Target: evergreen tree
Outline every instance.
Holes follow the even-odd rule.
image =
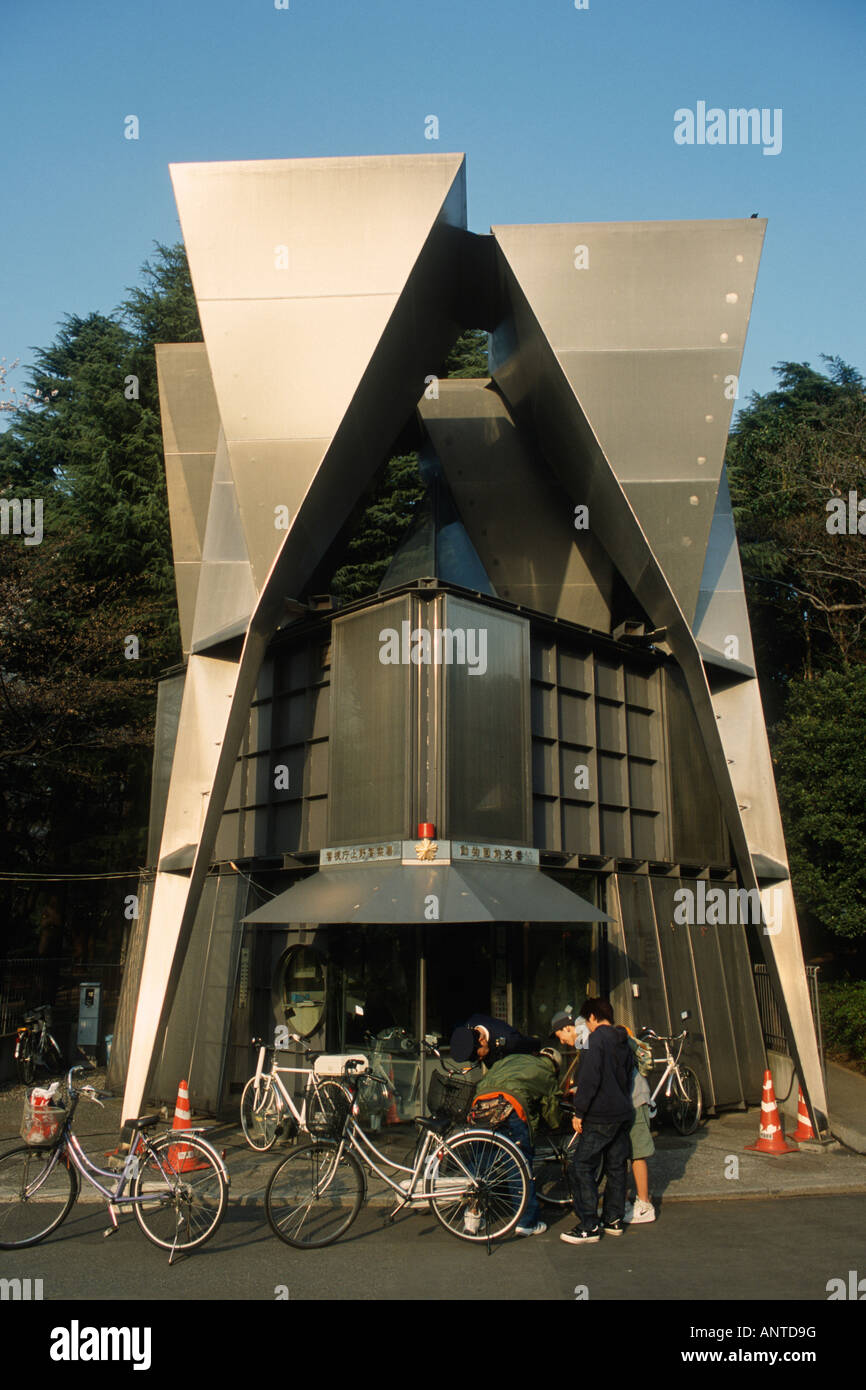
[[[383,579],[394,554],[417,514],[417,508],[425,493],[425,485],[420,477],[418,454],[413,452],[391,458],[380,471],[369,497],[355,522],[349,525],[350,540],[337,547],[341,556],[330,580],[324,581],[328,590],[340,604],[346,604],[374,593]],[[437,375],[441,377],[482,378],[488,376],[487,337],[486,331],[470,329],[461,334]]]
[[[143,269],[144,282],[113,315],[67,316],[51,346],[37,351],[28,386],[31,404],[14,412],[10,429],[0,437],[0,496],[40,499],[43,511],[43,543],[27,546],[21,537],[6,537],[0,547],[0,819],[3,829],[3,867],[96,869],[134,866],[144,860],[156,675],[180,656],[154,356],[154,343],[201,337],[183,249],[159,247]]]
[[[866,578],[861,537],[828,532],[828,505],[834,497],[848,499],[849,490],[866,499],[866,392],[861,374],[837,358],[825,358],[830,374],[820,374],[805,363],[782,363],[775,368],[780,388],[763,396],[755,393],[737,419],[728,448],[728,471],[752,622],[765,680],[776,685],[770,704],[779,709],[790,679],[866,658]]]

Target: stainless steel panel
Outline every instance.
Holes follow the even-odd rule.
[[[661,814],[632,810],[630,818],[632,855],[635,859],[657,861],[665,858],[664,823]]]
[[[241,523],[232,473],[225,441],[220,434],[215,461],[210,503],[202,555],[202,562],[191,645],[196,646],[235,623],[247,621],[256,601],[256,592]]]
[[[701,351],[616,352],[616,375],[612,377],[608,353],[562,352],[558,355],[569,379],[579,387],[579,394],[589,413],[594,432],[621,483],[642,482],[707,481],[708,460],[723,453],[733,406],[730,384],[739,370],[740,348],[725,348]],[[713,468],[709,480],[718,483],[718,469]],[[639,437],[635,425],[639,419],[642,426]]]
[[[390,628],[401,638],[403,621],[412,631],[410,598],[406,596],[337,620],[333,624],[333,677],[331,685],[329,807],[328,840],[338,844],[388,837],[402,837],[410,832],[411,722],[417,666],[384,664],[379,659],[384,646],[379,634]]]
[[[670,1033],[671,1021],[649,877],[619,873],[615,876],[621,907],[621,922],[626,954],[625,962],[614,962],[617,980],[626,978],[639,987],[640,995],[634,1006],[634,1017],[637,1027],[649,1026],[659,1033]]]
[[[614,570],[592,532],[573,529],[574,499],[563,492],[526,433],[517,428],[496,388],[486,381],[440,381],[438,400],[421,399],[418,410],[441,463],[464,525],[498,594],[517,603],[608,633]]]
[[[688,926],[674,922],[675,892],[684,885],[680,879],[650,878],[656,920],[672,1031],[676,1035],[685,1026],[690,1034],[681,1060],[696,1071],[709,1104],[714,1104],[714,1098],[704,1023],[700,1008]],[[684,1023],[681,1018],[682,1011],[688,1011],[692,1017]]]
[[[156,350],[168,498],[182,643],[184,652],[190,650],[201,559],[220,423],[206,351],[202,343],[159,345]]]
[[[742,349],[767,220],[765,219],[550,224],[526,226],[493,226],[494,235],[524,284],[531,286],[545,334],[557,350],[608,352],[627,350],[652,352],[688,348],[702,350],[718,348],[722,331],[728,333],[728,347]],[[588,269],[575,268],[575,246],[588,247]]]
[[[652,481],[623,483],[625,493],[638,518],[655,556],[665,574],[676,576],[676,596],[685,614],[693,613],[696,607],[716,497],[716,484],[711,481],[693,480],[675,483]]]
[[[419,243],[425,238],[456,178],[461,180],[462,220],[465,224],[465,188],[462,184],[463,155],[450,152],[409,155],[174,164],[170,168],[198,301],[234,296],[247,301],[305,296],[324,299],[361,293],[384,294],[401,289],[412,271]],[[279,266],[275,247],[288,245],[285,269]]]
[[[249,924],[304,922],[359,923],[423,923],[429,920],[429,899],[436,898],[439,922],[527,921],[581,923],[609,920],[604,913],[539,870],[490,865],[418,866],[385,865],[319,870],[243,919]]]
[[[232,471],[243,531],[257,587],[261,589],[286,533],[287,524],[298,512],[310,479],[318,468],[330,442],[330,437],[320,439],[258,440],[252,443],[231,442],[230,448]]]
[[[213,453],[220,424],[219,413],[205,345],[202,341],[182,344],[158,344],[155,348],[164,449],[166,454],[187,455]]]
[[[191,1099],[195,1107],[217,1113],[220,1108],[223,1073],[242,931],[238,918],[246,898],[246,883],[237,875],[222,875],[207,879],[175,1000],[163,1039],[159,1063],[152,1087],[155,1099],[171,1103],[176,1099],[178,1077],[188,1078]]]
[[[688,927],[703,1030],[712,1077],[712,1097],[708,1096],[706,1102],[722,1106],[741,1104],[745,1096],[746,1080],[752,1095],[758,1077],[744,1078],[738,1059],[741,1032],[746,1034],[754,1013],[739,998],[729,999],[720,950],[720,937],[735,934],[740,951],[747,955],[744,934],[737,926],[726,925],[720,926],[695,924]],[[696,892],[696,881],[682,879],[682,885]],[[748,1054],[748,1044],[744,1038],[743,1053]],[[686,1025],[692,1032],[692,1024],[687,1021]]]
[[[443,832],[453,838],[468,836],[496,841],[527,843],[530,834],[529,623],[524,619],[497,612],[447,594],[436,603],[436,630],[464,635],[466,662],[442,665],[445,778],[444,795],[445,817]],[[474,632],[477,646],[470,646],[470,637]]]
[[[152,772],[147,859],[148,865],[155,866],[158,859],[175,749],[185,678],[184,673],[160,681],[157,687],[157,701]]]
[[[739,661],[754,670],[754,653],[745,600],[743,580],[726,472],[723,468],[700,585],[693,626],[696,641],[720,653],[726,660],[730,653],[729,638],[735,635]]]
[[[689,864],[728,864],[730,860],[728,840],[717,797],[708,795],[706,790],[712,786],[712,773],[694,718],[683,678],[674,668],[666,667],[664,672],[667,712],[668,746],[672,831],[672,859]]]
[[[559,691],[559,733],[561,740],[588,748],[594,746],[596,741],[595,726],[595,706],[591,695],[572,694],[567,691]]]

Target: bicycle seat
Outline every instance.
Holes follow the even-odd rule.
[[[415,1116],[414,1121],[415,1125],[423,1129],[428,1129],[442,1137],[451,1126],[451,1120],[447,1118],[440,1118],[428,1116]]]
[[[139,1117],[133,1120],[127,1120],[123,1121],[123,1128],[129,1127],[141,1130],[153,1127],[161,1122],[161,1118],[159,1114],[153,1114]]]

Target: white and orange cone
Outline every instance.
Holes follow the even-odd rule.
[[[186,1172],[204,1168],[208,1165],[195,1159],[193,1150],[189,1145],[180,1144],[172,1145],[169,1151],[169,1162],[175,1172]],[[188,1080],[182,1080],[179,1085],[172,1131],[188,1131],[192,1128],[188,1084]]]
[[[807,1141],[815,1141],[816,1136],[809,1116],[801,1086],[798,1086],[798,1127],[790,1137],[794,1141],[802,1142]]]
[[[777,1155],[797,1152],[796,1147],[787,1144],[781,1124],[776,1099],[774,1093],[771,1071],[767,1069],[764,1074],[764,1081],[762,1090],[761,1117],[758,1140],[755,1144],[746,1146],[746,1150],[764,1154]]]

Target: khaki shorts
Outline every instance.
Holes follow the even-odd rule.
[[[632,1160],[648,1158],[654,1154],[655,1148],[650,1126],[648,1105],[644,1104],[635,1109],[635,1118],[629,1136]]]

